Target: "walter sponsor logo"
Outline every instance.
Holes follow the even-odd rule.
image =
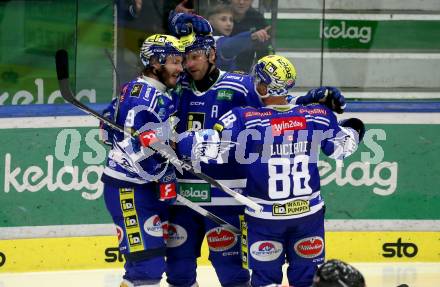
[[[296,200],[282,204],[273,204],[273,208],[272,213],[273,216],[286,216],[297,215],[309,212],[310,208],[309,201],[305,200]]]
[[[236,244],[237,240],[237,236],[232,232],[228,230],[223,228],[218,227],[212,229],[207,232],[206,236],[208,245],[210,250],[218,252],[227,250],[231,248]]]
[[[164,233],[163,232],[162,223],[159,216],[157,215],[153,215],[146,220],[143,227],[145,232],[150,235],[152,236],[159,237],[163,237]]]
[[[327,115],[327,110],[326,110],[322,108],[307,108],[309,109],[303,108],[299,108],[298,112],[303,114],[318,115]]]
[[[274,241],[260,241],[253,243],[250,248],[250,253],[252,257],[259,261],[265,261],[263,262],[272,261],[278,258],[281,254],[283,250],[282,244],[278,242]]]
[[[257,111],[247,111],[249,112],[245,112],[244,115],[245,118],[252,117],[267,117],[272,115],[272,112],[270,111],[261,112]]]
[[[210,184],[206,183],[179,183],[180,195],[184,197],[193,202],[211,202],[211,188]]]
[[[180,246],[185,243],[188,237],[187,232],[182,226],[175,224],[169,224],[168,226],[167,237],[168,235],[167,243],[167,247],[171,248]]]
[[[274,136],[278,136],[284,134],[285,131],[294,130],[302,130],[306,128],[306,119],[303,117],[287,117],[285,118],[279,118],[271,119],[270,123],[272,128],[272,133]]]
[[[0,94],[0,105],[5,105],[10,104],[14,105],[37,104],[52,104],[57,102],[60,103],[65,103],[65,102],[61,95],[60,90],[56,90],[51,93],[47,96],[45,96],[44,85],[44,80],[40,78],[36,78],[34,82],[36,86],[36,90],[21,90],[17,91],[14,95],[4,92]],[[90,103],[96,103],[96,89],[83,89],[78,92],[75,97],[77,100],[81,100],[86,97]]]
[[[295,243],[294,248],[294,250],[298,256],[305,258],[312,258],[320,256],[323,252],[324,248],[324,241],[321,237],[317,236],[313,237],[311,237],[305,238]]]
[[[121,244],[124,238],[124,231],[120,226],[116,225],[116,231],[117,235],[118,243]]]
[[[84,191],[80,194],[84,199],[91,200],[97,199],[102,195],[103,189],[103,183],[99,180],[103,171],[104,167],[100,165],[88,165],[81,173],[79,165],[61,166],[57,171],[54,167],[54,157],[50,155],[45,156],[46,166],[33,165],[26,167],[18,166],[14,165],[12,155],[6,152],[4,164],[4,192],[7,193],[14,190],[20,193],[25,191],[36,192],[46,189],[51,192],[56,190],[69,191],[78,191],[85,190],[94,191],[94,193],[89,193]],[[97,179],[93,182],[88,181],[94,177]]]
[[[321,29],[320,30],[320,38],[324,37],[326,39],[345,39],[357,41],[362,44],[366,44],[370,42],[372,38],[372,27],[367,25],[361,25],[348,21],[340,21],[334,20],[336,21],[325,21],[324,26],[320,25]]]
[[[397,242],[384,243],[382,247],[383,251],[384,251],[382,255],[384,257],[388,258],[399,257],[399,258],[403,257],[407,257],[411,258],[416,256],[418,252],[418,248],[416,244],[409,242],[405,243],[404,241],[403,243],[401,238],[398,238]]]
[[[231,101],[233,96],[234,91],[223,89],[219,89],[217,92],[217,100],[220,101]]]

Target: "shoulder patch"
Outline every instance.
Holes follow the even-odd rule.
[[[134,84],[132,87],[131,91],[130,92],[130,96],[135,97],[139,97],[142,91],[143,87],[143,85],[139,83],[138,84]]]
[[[217,91],[217,95],[216,99],[220,101],[231,101],[234,93],[232,90],[228,89],[218,89]]]

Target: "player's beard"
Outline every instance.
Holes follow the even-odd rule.
[[[167,88],[173,88],[175,87],[177,83],[178,77],[177,78],[174,76],[166,69],[164,65],[161,65],[160,69],[156,70],[156,76],[157,76],[159,81],[166,85]]]

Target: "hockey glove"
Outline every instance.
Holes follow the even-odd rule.
[[[169,164],[165,173],[162,177],[162,178],[158,180],[157,193],[158,191],[158,198],[159,200],[168,204],[173,204],[176,200],[178,188],[177,180],[173,166]]]
[[[99,124],[100,134],[100,139],[103,143],[107,145],[112,146],[112,141],[115,132],[113,128],[112,128],[103,122],[101,120]],[[115,102],[113,101],[103,112],[103,116],[111,120],[114,120],[115,106]]]
[[[178,37],[188,35],[193,31],[198,34],[204,34],[204,35],[212,33],[212,28],[208,21],[204,18],[200,16],[184,13],[176,13],[172,11],[169,17],[169,28],[172,34]]]
[[[326,105],[329,108],[337,113],[342,114],[345,108],[345,97],[341,94],[340,90],[334,87],[326,86],[321,87],[309,90],[305,96],[300,97],[296,100],[296,104],[307,105],[313,103],[318,103]]]
[[[352,129],[356,131],[359,137],[358,140],[359,144],[362,141],[365,134],[365,126],[363,122],[359,119],[357,118],[348,118],[350,119],[346,119],[339,122],[339,125],[343,127],[347,127]]]

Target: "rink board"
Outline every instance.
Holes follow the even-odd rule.
[[[112,236],[98,236],[90,237],[54,238],[36,239],[0,240],[0,272],[14,272],[60,270],[87,269],[114,268],[123,266],[123,258],[118,251],[116,238]],[[440,262],[440,251],[439,246],[440,232],[328,232],[326,236],[327,250],[326,258],[337,258],[351,262]],[[209,265],[207,258],[208,249],[205,241],[202,250],[202,256],[199,260],[199,265]]]

